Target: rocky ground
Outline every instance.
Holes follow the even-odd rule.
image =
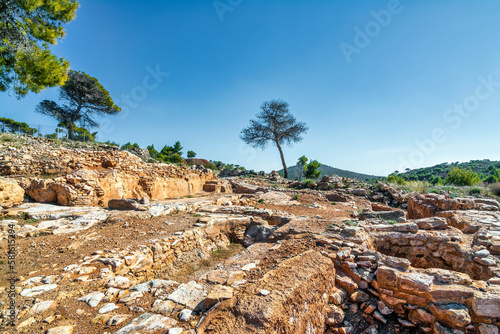
[[[133,175],[133,171],[109,166],[97,173],[96,184],[100,184],[106,201],[94,201],[89,205],[65,206],[55,203],[38,203],[24,197],[29,187],[43,178],[35,174],[15,172],[0,180],[0,198],[4,207],[0,224],[0,286],[1,326],[6,333],[284,333],[468,333],[495,334],[500,329],[500,204],[494,199],[450,198],[445,194],[405,194],[382,184],[371,186],[333,176],[302,188],[274,174],[259,178],[233,178],[219,180],[207,171],[197,188],[179,196],[177,185],[169,194],[167,186],[161,191],[165,198],[152,198],[147,191],[130,197],[129,189],[137,189],[137,182],[126,182],[108,189],[98,177]],[[16,329],[9,328],[9,252],[13,247],[15,255]],[[55,178],[61,184],[73,179],[75,173],[87,173],[100,158],[108,158],[107,151],[90,151],[83,156],[94,156],[94,162],[66,170]],[[164,179],[182,187],[191,181],[193,168],[180,175],[181,167],[162,165]],[[2,150],[0,155],[13,166],[21,166],[26,148],[20,147],[7,154]],[[135,164],[143,170],[149,168],[146,163],[125,156],[116,159],[115,166]],[[31,145],[30,166],[35,152],[44,152],[40,145]],[[8,242],[11,235],[15,235],[15,246]]]

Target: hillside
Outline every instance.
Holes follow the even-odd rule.
[[[326,165],[322,165],[317,169],[323,172],[322,173],[321,176],[329,176],[333,174],[337,175],[341,177],[345,177],[353,179],[363,180],[380,178],[379,176],[363,174],[336,168]],[[289,179],[293,180],[298,178],[298,168],[296,165],[288,167]],[[281,174],[283,174],[283,169],[278,171]]]
[[[482,160],[472,160],[468,162],[456,162],[450,163],[446,162],[430,167],[408,170],[403,173],[400,173],[401,176],[406,175],[411,180],[431,181],[435,178],[439,177],[442,179],[446,178],[447,174],[454,166],[463,169],[472,169],[473,171],[478,173],[482,180],[485,180],[490,175],[495,172],[495,168],[500,168],[500,161],[492,161],[488,159]]]

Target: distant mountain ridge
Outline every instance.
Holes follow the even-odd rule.
[[[333,174],[337,175],[341,177],[345,177],[353,179],[364,180],[369,180],[381,178],[381,176],[369,175],[341,169],[336,168],[323,164],[317,169],[322,171],[321,176],[329,176]],[[289,179],[293,180],[299,177],[298,171],[299,170],[297,165],[288,167],[288,174]],[[283,169],[277,171],[283,176]]]

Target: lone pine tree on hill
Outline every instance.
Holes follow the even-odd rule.
[[[256,148],[260,148],[264,149],[271,140],[277,147],[279,152],[284,171],[284,177],[288,179],[288,173],[282,149],[282,145],[286,144],[291,145],[292,143],[299,142],[303,139],[301,135],[307,132],[308,128],[304,122],[298,122],[293,115],[289,112],[288,103],[281,100],[273,100],[262,103],[261,112],[256,115],[257,120],[250,120],[250,126],[242,130],[239,137],[246,143]]]
[[[50,116],[58,120],[67,130],[70,139],[73,139],[74,125],[77,121],[83,126],[98,127],[99,125],[94,118],[95,116],[110,115],[118,113],[121,109],[115,105],[108,92],[98,81],[96,78],[90,76],[85,73],[71,70],[69,73],[69,80],[60,88],[60,99],[68,102],[63,105],[58,105],[55,101],[44,100],[36,107],[35,111],[42,114]]]

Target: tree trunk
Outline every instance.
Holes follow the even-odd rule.
[[[288,174],[287,167],[285,162],[283,153],[278,140],[277,142],[276,140],[276,144],[279,151],[283,167],[284,171],[284,178],[288,179]]]

